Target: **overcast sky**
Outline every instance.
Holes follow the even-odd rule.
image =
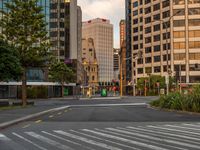
[[[78,0],[78,5],[81,6],[83,15],[83,21],[85,21],[96,18],[102,18],[109,19],[114,26],[114,48],[119,48],[119,21],[125,17],[125,0]]]

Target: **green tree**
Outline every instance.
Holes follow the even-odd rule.
[[[20,61],[22,68],[22,78],[21,76],[22,84],[22,96],[23,106],[25,106],[27,101],[26,86],[27,85],[26,72],[29,67],[39,67],[44,65],[47,61],[48,52],[49,46],[49,38],[47,37],[46,24],[44,20],[44,16],[42,13],[43,8],[39,6],[37,6],[38,0],[12,0],[12,2],[8,3],[6,3],[6,7],[9,11],[2,11],[3,15],[3,17],[0,21],[0,27],[2,27],[3,38],[13,45],[17,50],[19,54]]]
[[[20,61],[18,55],[15,50],[15,48],[11,46],[7,43],[2,40],[0,40],[0,81],[1,81],[18,80],[21,74],[21,68]]]
[[[54,62],[56,63],[52,63],[51,67],[50,65],[49,74],[49,78],[53,81],[58,82],[60,83],[62,88],[62,93],[61,91],[62,98],[64,95],[64,84],[67,83],[72,82],[74,80],[75,76],[74,71],[63,62]]]

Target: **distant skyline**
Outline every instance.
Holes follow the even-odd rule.
[[[78,5],[81,6],[82,11],[83,15],[83,21],[85,21],[96,18],[102,18],[109,19],[113,25],[114,27],[114,48],[119,48],[120,43],[119,34],[119,24],[120,20],[125,18],[125,0],[78,0]]]

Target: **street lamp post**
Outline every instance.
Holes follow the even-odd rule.
[[[166,93],[168,96],[169,92],[169,74],[171,74],[171,69],[169,69],[169,53],[168,40],[169,36],[168,38],[168,27],[169,27],[170,27],[170,22],[172,18],[181,12],[183,11],[181,10],[177,11],[176,13],[169,17],[168,21],[168,22],[165,22],[164,20],[154,20],[153,22],[157,21],[161,21],[163,24],[165,28],[166,32],[166,48],[165,46],[166,50],[166,54],[167,68],[166,85],[167,90]],[[169,26],[168,25],[168,23],[169,21]],[[171,54],[171,51],[170,52]]]

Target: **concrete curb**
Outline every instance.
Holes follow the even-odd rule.
[[[79,100],[113,100],[111,99],[115,100],[118,99],[122,99],[122,97],[94,97],[92,98],[79,98]]]
[[[60,107],[51,109],[37,113],[33,114],[23,117],[10,121],[3,123],[0,124],[0,130],[4,129],[10,126],[17,124],[21,122],[35,118],[46,114],[48,113],[57,111],[62,110],[70,107],[68,106],[62,106],[64,107]]]

